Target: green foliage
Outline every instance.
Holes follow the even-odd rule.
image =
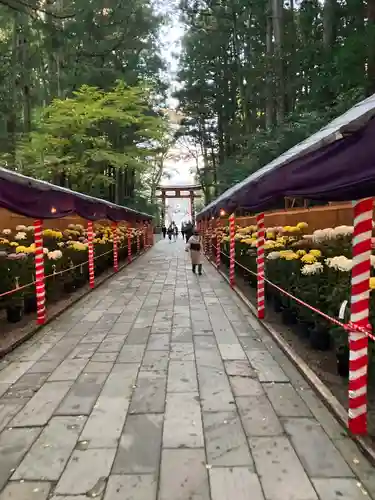
[[[229,2],[206,0],[181,0],[181,16],[186,28],[179,73],[180,90],[176,93],[186,118],[181,133],[189,136],[200,147],[202,162],[198,174],[205,186],[206,202],[210,201],[211,194],[217,195],[274,159],[286,150],[303,140],[364,97],[375,84],[371,77],[369,52],[374,20],[366,19],[362,1],[354,0],[346,3],[335,0],[325,0],[324,4],[315,0],[305,0],[299,2],[276,0],[233,0]],[[277,15],[276,6],[281,9],[281,15]]]
[[[16,169],[25,174],[62,184],[93,195],[96,189],[115,182],[117,175],[109,176],[105,173],[110,169],[117,171],[124,171],[128,168],[142,170],[147,168],[147,159],[153,152],[152,142],[161,140],[166,131],[166,124],[160,116],[148,114],[147,89],[139,86],[130,87],[119,81],[112,90],[106,91],[85,85],[73,94],[72,98],[56,99],[42,111],[36,129],[25,137],[19,144],[16,150]],[[119,146],[115,145],[111,132],[115,128],[121,140]]]
[[[93,194],[121,204],[126,200],[134,200],[141,184],[143,172],[150,166],[149,157],[154,155],[155,144],[163,137],[165,126],[153,110],[165,97],[166,86],[163,75],[165,67],[159,51],[159,33],[166,20],[157,10],[152,0],[77,0],[65,3],[48,1],[43,4],[34,4],[30,9],[22,7],[22,2],[12,3],[14,9],[0,5],[0,54],[2,62],[0,70],[0,153],[5,154],[8,166],[59,184]]]

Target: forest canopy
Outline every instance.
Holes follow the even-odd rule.
[[[176,94],[185,117],[181,133],[187,135],[199,148],[203,161],[197,173],[204,187],[207,202],[228,188],[271,161],[291,147],[306,138],[367,95],[375,93],[375,0],[304,0],[297,2],[290,0],[181,0],[181,19],[185,27],[178,77],[180,89]]]
[[[0,54],[2,62],[0,69],[0,151],[3,165],[20,172],[112,201],[152,212],[151,185],[144,182],[145,175],[149,180],[159,165],[155,161],[170,134],[167,119],[158,110],[164,105],[167,82],[163,75],[166,65],[161,55],[160,30],[168,20],[161,15],[150,0],[49,0],[42,2],[31,0],[2,0],[0,4]]]

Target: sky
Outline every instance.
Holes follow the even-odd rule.
[[[170,89],[168,101],[168,107],[172,109],[176,109],[178,105],[178,101],[171,96],[177,87],[176,76],[178,68],[178,58],[181,51],[181,41],[184,31],[183,25],[179,22],[178,15],[178,0],[159,0],[158,6],[158,10],[169,15],[170,19],[169,25],[163,28],[161,32],[161,37],[162,47],[161,54],[167,63],[168,67],[168,75],[167,77],[170,82]],[[195,158],[180,158],[186,155],[187,149],[177,143],[175,148],[171,152],[171,158],[165,162],[166,170],[171,178],[162,182],[162,184],[167,186],[178,185],[190,185],[195,183],[191,170],[195,165]],[[168,199],[169,211],[169,220],[173,219],[179,226],[182,220],[188,220],[190,216],[186,213],[189,209],[189,201],[180,199]]]
[[[176,76],[178,68],[178,58],[181,51],[181,41],[184,31],[183,25],[179,22],[178,9],[178,0],[159,0],[158,7],[160,11],[169,15],[170,21],[169,25],[162,29],[161,34],[162,49],[161,53],[168,65],[168,79],[170,82],[170,94],[167,105],[174,110],[178,105],[178,101],[170,95],[175,91],[177,87]],[[195,160],[176,160],[180,152],[183,153],[182,148],[176,147],[177,151],[172,152],[175,159],[168,160],[166,163],[166,169],[171,178],[162,182],[166,185],[178,184],[194,184],[194,179],[190,172],[191,168],[195,166]]]

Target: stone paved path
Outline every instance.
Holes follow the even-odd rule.
[[[354,500],[375,497],[375,471],[291,364],[208,263],[202,278],[192,275],[182,243],[170,243],[162,241],[129,268],[94,292],[9,356],[0,366],[0,500],[86,500],[93,497],[102,500]]]

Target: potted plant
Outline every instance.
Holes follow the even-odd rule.
[[[22,318],[24,313],[24,300],[22,291],[16,291],[10,295],[6,302],[6,315],[8,323],[15,323],[20,322]],[[19,288],[19,281],[17,276],[15,282],[15,289]]]
[[[330,349],[332,344],[331,337],[328,327],[327,323],[323,321],[317,320],[314,327],[310,330],[310,344],[311,348],[315,350],[326,351]]]

